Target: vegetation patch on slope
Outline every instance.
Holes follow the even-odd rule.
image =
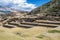
[[[48,33],[60,33],[60,30],[48,30]]]

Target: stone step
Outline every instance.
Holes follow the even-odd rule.
[[[42,23],[49,24],[53,24],[60,25],[60,22],[54,21],[41,21],[36,23]]]
[[[34,27],[31,25],[19,24],[18,28],[19,27],[30,28]]]
[[[50,22],[37,22],[40,23],[51,24],[53,24],[60,25],[60,23]]]
[[[31,22],[23,22],[20,24],[28,25],[39,26],[50,27],[54,28],[59,26],[60,25],[48,24],[41,23]]]
[[[3,27],[11,28],[15,28],[16,26],[8,24],[4,24]]]
[[[30,28],[34,25],[30,25],[22,24],[14,22],[11,22],[8,24],[13,25],[14,25],[18,27]]]

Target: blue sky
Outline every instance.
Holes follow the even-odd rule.
[[[35,4],[37,7],[42,5],[52,0],[32,0],[34,1],[30,0],[26,1],[29,3]]]
[[[37,8],[37,7],[42,5],[50,1],[51,0],[0,0],[0,6],[10,7],[11,8],[19,10],[30,11],[35,8]]]

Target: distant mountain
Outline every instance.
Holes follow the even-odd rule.
[[[10,8],[6,7],[0,6],[0,14],[8,14],[12,12],[12,10]]]
[[[27,14],[27,11],[22,11],[14,9],[7,7],[0,6],[0,12],[7,13],[15,12],[19,12],[23,13],[26,12]]]
[[[17,14],[17,16],[21,15],[25,13],[29,13],[26,11],[22,11],[14,9],[7,7],[0,6],[0,17],[1,15],[6,16],[16,16]]]

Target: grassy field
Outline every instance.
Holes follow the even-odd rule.
[[[51,29],[57,30],[57,28],[50,28],[38,26],[37,27],[29,28],[30,29],[22,28],[17,28],[19,27],[10,29],[6,28],[2,28],[1,26],[0,31],[0,40],[60,40],[60,33],[51,33],[47,32],[53,30]]]
[[[4,28],[0,28],[0,40],[23,40],[21,37],[14,34],[9,31],[9,29]]]

